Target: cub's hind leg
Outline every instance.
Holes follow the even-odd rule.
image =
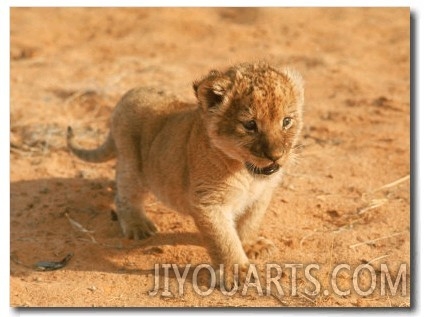
[[[157,230],[156,227],[146,214],[143,205],[145,197],[148,192],[143,183],[141,168],[141,158],[140,154],[139,141],[132,138],[129,140],[123,140],[118,147],[118,158],[116,170],[116,181],[117,191],[115,201],[119,222],[124,235],[128,238],[137,240],[146,238],[155,234]]]

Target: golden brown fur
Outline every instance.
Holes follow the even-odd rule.
[[[270,252],[273,243],[257,236],[258,228],[270,201],[273,190],[281,179],[284,167],[288,164],[302,125],[303,87],[301,76],[291,71],[279,71],[263,63],[235,65],[224,72],[214,71],[193,84],[199,106],[172,100],[150,89],[139,88],[129,91],[119,102],[112,115],[110,133],[104,145],[94,150],[81,150],[74,144],[72,130],[68,130],[68,147],[81,159],[94,162],[107,160],[117,156],[116,180],[117,184],[116,206],[122,231],[129,238],[142,239],[154,234],[157,229],[146,215],[143,204],[144,197],[151,191],[164,203],[177,210],[191,215],[208,243],[208,249],[214,264],[245,265],[260,254]]]

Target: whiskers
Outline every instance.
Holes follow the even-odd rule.
[[[287,159],[288,164],[292,166],[296,166],[299,165],[300,160],[303,148],[304,148],[304,145],[300,144],[298,144],[291,149],[288,155],[288,161]]]
[[[256,174],[260,174],[260,168],[259,168],[255,165],[251,163],[247,162],[245,163],[246,167],[251,173]]]
[[[255,165],[249,162],[246,162],[245,165],[249,172],[255,175],[267,175],[265,176],[271,175],[275,173],[280,170],[280,166],[278,163],[274,163],[269,165],[265,167],[258,167]]]

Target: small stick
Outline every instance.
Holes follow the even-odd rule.
[[[312,299],[307,296],[301,292],[297,293],[302,297],[306,299],[315,304],[317,303]]]
[[[309,234],[308,234],[301,239],[300,242],[300,247],[302,247],[305,240],[310,237],[316,234],[317,234],[317,232],[313,232]]]
[[[380,191],[380,190],[392,187],[397,185],[405,181],[410,179],[410,175],[407,175],[393,182],[387,184],[373,191],[374,192]]]
[[[396,236],[400,235],[404,232],[400,232],[398,233],[397,233],[383,237],[375,239],[362,242],[354,244],[349,246],[349,248],[354,248],[359,246],[362,245],[374,243],[374,242],[382,240]]]
[[[371,260],[366,263],[367,265],[377,261],[384,258],[388,257],[390,255],[384,255],[379,257],[378,257]]]
[[[370,210],[375,209],[383,205],[389,201],[386,199],[373,199],[369,205],[365,207],[359,209],[358,213],[359,215],[365,213],[365,212]]]
[[[81,224],[74,220],[70,218],[69,214],[66,211],[65,215],[67,219],[68,219],[70,223],[80,231],[87,234],[90,238],[93,243],[98,243],[96,239],[93,237],[92,233],[96,232],[93,230],[89,230],[83,227]]]
[[[67,213],[65,213],[66,218],[70,221],[69,222],[79,230],[82,232],[87,233],[94,233],[94,231],[92,230],[88,230],[84,228],[81,224],[74,220],[70,218],[69,214]]]

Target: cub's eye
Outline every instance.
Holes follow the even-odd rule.
[[[253,120],[249,120],[251,121],[244,122],[243,125],[246,130],[253,131],[257,131],[257,125],[255,121]]]
[[[283,128],[287,128],[286,129],[290,127],[292,124],[292,120],[293,122],[292,118],[288,117],[285,117],[283,120]]]

